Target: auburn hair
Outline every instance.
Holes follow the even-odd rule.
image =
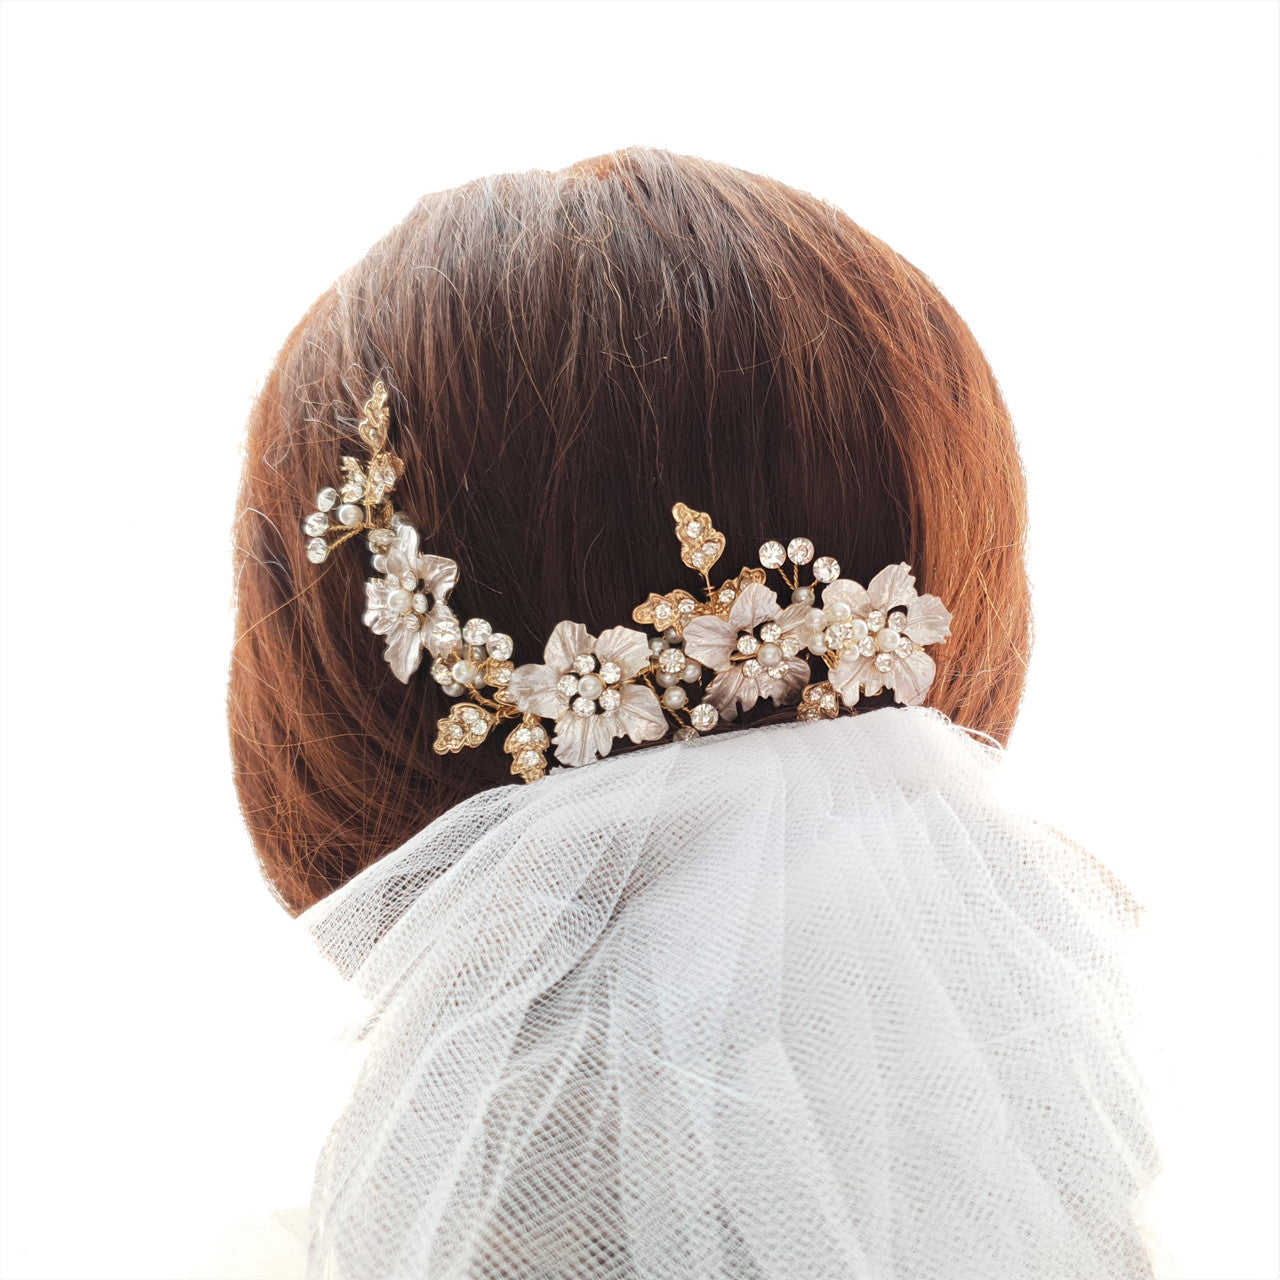
[[[376,377],[388,383],[392,447],[406,463],[395,501],[421,531],[423,548],[459,562],[459,615],[484,617],[514,637],[516,662],[540,661],[544,641],[563,618],[599,629],[627,622],[650,591],[696,586],[680,562],[670,511],[677,500],[709,513],[728,539],[723,576],[732,576],[766,539],[806,536],[860,582],[902,559],[953,614],[951,639],[931,649],[939,670],[926,702],[959,723],[1004,741],[1017,715],[1031,636],[1024,558],[1025,485],[1014,433],[992,373],[968,327],[922,273],[831,205],[774,180],[703,160],[636,147],[556,171],[498,175],[429,196],[313,305],[281,349],[250,416],[235,532],[237,626],[230,674],[229,720],[238,794],[265,873],[285,907],[296,913],[330,893],[456,803],[487,787],[518,784],[494,744],[442,757],[431,749],[449,701],[423,668],[406,687],[386,666],[382,640],[361,623],[369,564],[360,539],[317,567],[307,560],[301,522],[348,452],[364,456],[355,425]]]

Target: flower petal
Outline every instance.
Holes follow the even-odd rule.
[[[822,605],[824,609],[836,603],[843,603],[849,606],[855,616],[865,617],[872,607],[867,590],[857,581],[846,579],[837,579],[826,586],[822,595]]]
[[[794,701],[809,679],[811,673],[808,661],[794,656],[786,661],[784,675],[776,678],[762,670],[755,682],[760,696],[773,702],[777,705],[784,705]]]
[[[907,622],[903,630],[915,643],[928,644],[942,641],[949,637],[951,615],[937,596],[925,594],[908,603]]]
[[[874,660],[850,651],[844,655],[836,666],[829,671],[828,680],[840,695],[845,706],[853,707],[858,702],[860,687],[869,672],[874,672]]]
[[[898,658],[885,678],[886,687],[893,688],[896,701],[909,707],[922,703],[936,674],[936,667],[932,658],[922,650],[915,650],[908,656]]]
[[[399,625],[392,630],[388,637],[385,656],[394,674],[403,682],[407,683],[420,663],[422,652],[422,637],[420,628],[411,624],[409,620],[414,615],[405,615]]]
[[[620,687],[621,702],[616,711],[606,714],[617,721],[617,727],[610,726],[614,737],[621,737],[624,733],[635,743],[655,741],[665,736],[670,728],[657,696],[651,688],[641,683],[633,683]]]
[[[810,629],[808,624],[811,616],[814,612],[813,606],[804,604],[792,604],[783,609],[774,619],[784,633],[795,631],[805,634]]]
[[[685,653],[699,663],[714,670],[723,670],[730,664],[730,657],[736,646],[738,630],[724,619],[712,616],[698,616],[685,624],[683,631]]]
[[[362,619],[365,625],[370,626],[375,634],[386,634],[394,624],[397,614],[392,613],[387,606],[390,585],[383,578],[366,579],[366,610]]]
[[[612,661],[621,668],[625,679],[630,679],[649,663],[648,641],[642,632],[623,626],[617,626],[602,632],[595,642],[595,654],[600,663]]]
[[[873,608],[887,612],[893,606],[908,605],[917,598],[914,586],[915,579],[910,570],[910,566],[903,562],[883,569],[874,577],[868,586],[867,592]]]
[[[417,558],[416,567],[424,582],[424,588],[432,597],[435,602],[443,605],[451,590],[456,586],[458,578],[458,567],[455,561],[435,555],[427,554]],[[387,565],[390,569],[390,555]]]
[[[569,621],[561,621],[554,629],[544,648],[544,662],[560,675],[568,673],[571,669],[574,658],[584,653],[592,652],[594,641],[583,624]]]
[[[703,699],[713,704],[725,720],[732,721],[737,715],[736,704],[740,704],[742,712],[749,711],[758,700],[759,694],[756,682],[743,673],[741,664],[735,664],[711,680]]]
[[[556,734],[553,739],[557,762],[570,767],[577,767],[591,762],[601,754],[607,754],[611,746],[611,739],[597,722],[602,718],[598,715],[582,716],[567,711],[556,720]]]
[[[419,537],[418,531],[411,525],[403,524],[399,527],[395,540],[387,551],[387,574],[401,580],[405,574],[411,574],[416,582],[419,575],[418,557]]]
[[[562,673],[549,666],[538,664],[526,664],[514,669],[507,687],[509,694],[515,698],[521,711],[543,717],[556,718],[564,715],[568,709],[570,699],[556,688],[556,683]]]
[[[779,611],[777,593],[760,583],[751,583],[741,590],[731,606],[728,621],[736,636],[741,631],[748,630],[776,616]]]

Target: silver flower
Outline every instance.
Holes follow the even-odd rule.
[[[650,663],[648,646],[644,633],[621,626],[604,631],[597,640],[579,623],[563,621],[556,626],[544,650],[544,664],[526,664],[514,670],[507,688],[522,712],[555,719],[557,732],[554,739],[556,759],[567,766],[579,766],[609,753],[614,739],[625,736],[638,743],[661,739],[669,727],[656,694],[648,685],[636,681],[635,676]]]
[[[813,609],[806,605],[792,605],[780,610],[776,593],[759,582],[743,587],[731,606],[727,619],[715,616],[699,616],[684,624],[684,650],[690,657],[719,673],[707,687],[705,697],[727,721],[735,718],[739,705],[745,713],[762,697],[779,705],[794,701],[810,677],[808,660],[796,656],[803,646]]]
[[[407,683],[419,664],[424,647],[437,657],[452,650],[462,639],[457,619],[445,601],[457,581],[457,563],[439,556],[418,554],[419,534],[411,525],[401,524],[386,554],[386,576],[366,581],[366,609],[362,620],[377,634],[386,636],[386,659],[397,678]]]
[[[914,706],[922,702],[937,672],[933,660],[920,646],[944,641],[950,634],[950,613],[936,596],[916,594],[910,567],[904,563],[887,567],[875,576],[867,588],[847,578],[834,581],[823,590],[822,608],[811,611],[809,645],[814,651],[840,655],[828,678],[846,706],[854,706],[861,691],[872,697],[885,688],[892,690],[897,702]]]

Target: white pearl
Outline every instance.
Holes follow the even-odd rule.
[[[845,601],[835,601],[827,606],[826,612],[828,616],[834,619],[843,621],[849,619],[852,615],[852,609]]]
[[[379,552],[371,557],[371,562],[374,569],[378,572],[385,573],[387,569],[387,557],[385,553]]]
[[[757,655],[759,662],[766,668],[777,667],[783,660],[783,654],[781,648],[777,643],[769,642],[760,646]]]
[[[686,664],[681,674],[681,679],[683,683],[692,683],[700,680],[702,671],[700,664],[693,660],[689,660]]]
[[[479,666],[474,662],[463,659],[454,664],[451,671],[454,682],[465,685],[470,685],[477,679],[480,673]]]
[[[678,710],[684,707],[688,699],[687,693],[679,684],[665,689],[662,698],[662,702],[669,710]]]
[[[360,507],[353,504],[344,504],[338,508],[336,514],[339,521],[343,526],[353,527],[361,522],[363,513]]]
[[[662,637],[656,637],[649,640],[649,648],[652,653],[656,654],[661,652],[667,648],[667,643]]]
[[[812,604],[814,599],[814,589],[810,586],[803,586],[793,590],[791,598],[793,603],[797,604],[808,605]]]
[[[669,644],[674,644],[680,641],[681,637],[680,631],[674,627],[670,627],[664,632],[663,639]]]
[[[449,697],[458,697],[467,691],[462,684],[452,683],[447,683],[442,686],[442,692]]]
[[[605,688],[603,681],[596,674],[588,674],[580,677],[578,688],[579,694],[583,697],[589,699],[597,699]]]
[[[849,625],[852,637],[856,642],[860,642],[868,637],[869,631],[867,623],[861,619],[854,619]]]
[[[389,593],[387,599],[387,607],[394,613],[400,614],[408,612],[412,609],[413,598],[411,593],[402,589],[396,589]]]
[[[658,684],[665,688],[669,688],[674,687],[680,684],[683,673],[682,671],[669,672],[667,671],[660,671],[655,677]]]
[[[877,648],[884,653],[892,653],[898,649],[901,637],[897,631],[886,627],[878,632],[875,637]]]

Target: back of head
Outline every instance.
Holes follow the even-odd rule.
[[[558,171],[502,175],[429,196],[314,305],[283,347],[252,414],[237,525],[237,627],[229,708],[238,788],[265,872],[290,910],[301,910],[332,891],[464,797],[512,781],[502,752],[433,753],[435,722],[449,707],[434,681],[398,682],[360,618],[367,567],[357,554],[309,564],[298,524],[354,439],[361,405],[377,377],[387,381],[395,452],[406,462],[396,499],[421,531],[424,548],[460,563],[468,614],[492,618],[515,639],[516,661],[534,661],[558,621],[573,618],[594,631],[626,622],[651,590],[662,590],[679,563],[669,518],[675,500],[712,513],[734,555],[769,538],[803,535],[838,553],[845,575],[865,582],[886,563],[910,562],[922,588],[946,600],[953,622],[927,702],[959,724],[1005,739],[1021,697],[1030,625],[1024,560],[1025,490],[1012,427],[990,370],[968,329],[925,276],[833,207],[775,181],[697,159],[634,148]]]

